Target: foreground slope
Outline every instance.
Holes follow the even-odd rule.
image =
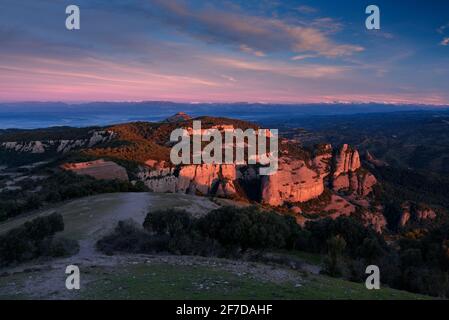
[[[0,224],[0,234],[18,225],[37,216],[58,212],[63,215],[66,227],[63,235],[80,242],[81,249],[78,255],[63,259],[33,261],[20,266],[3,269],[0,274],[0,299],[210,299],[422,299],[427,297],[385,288],[378,291],[369,291],[362,285],[317,274],[321,257],[301,257],[303,266],[295,270],[285,266],[244,261],[186,256],[146,255],[125,255],[107,256],[96,251],[94,246],[97,239],[113,227],[118,220],[133,219],[140,224],[149,210],[179,207],[188,210],[193,214],[202,214],[213,209],[217,206],[206,198],[177,194],[131,193],[120,193],[88,197],[72,201],[38,212]],[[71,264],[76,264],[81,270],[81,290],[73,292],[65,289],[65,268]]]

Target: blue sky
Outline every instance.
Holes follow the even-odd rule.
[[[324,1],[280,1],[258,0],[234,1],[160,0],[138,1],[112,0],[108,1],[2,0],[0,4],[0,101],[92,101],[167,100],[189,102],[233,102],[237,101],[294,103],[325,102],[375,102],[400,103],[449,104],[449,1],[440,0],[428,1],[360,1],[356,0]],[[79,5],[81,12],[81,29],[76,31],[65,30],[65,7],[70,4]],[[378,5],[381,11],[381,30],[365,30],[365,7],[371,4]]]

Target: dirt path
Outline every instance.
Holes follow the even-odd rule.
[[[78,199],[51,207],[29,215],[16,218],[0,225],[0,234],[5,232],[39,216],[44,216],[53,213],[61,213],[64,219],[65,230],[59,235],[70,239],[77,240],[80,245],[80,251],[77,255],[85,259],[95,254],[95,243],[103,236],[115,228],[119,220],[134,220],[137,224],[142,225],[147,213],[151,211],[172,208],[183,209],[196,215],[201,215],[219,207],[207,198],[181,194],[135,193],[114,193],[112,194],[105,194]]]
[[[42,259],[24,264],[17,267],[0,270],[0,299],[8,296],[44,299],[70,299],[77,298],[77,294],[65,288],[66,275],[65,270],[68,265],[77,265],[83,275],[84,286],[96,280],[88,270],[107,268],[120,272],[120,268],[138,264],[151,264],[158,265],[163,264],[179,266],[204,266],[263,281],[280,282],[290,281],[300,283],[301,278],[298,272],[287,268],[254,262],[185,256],[141,255],[120,255],[108,256],[96,251],[95,246],[97,240],[114,228],[118,221],[130,219],[141,225],[147,213],[154,210],[173,208],[183,209],[197,215],[202,215],[218,207],[215,203],[206,198],[186,195],[145,193],[119,193],[95,196],[79,199],[0,225],[0,233],[4,232],[38,216],[59,212],[63,215],[66,228],[61,235],[78,241],[80,246],[79,253],[69,258],[49,260]]]

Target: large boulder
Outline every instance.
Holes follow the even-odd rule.
[[[334,177],[338,177],[342,173],[354,172],[360,168],[361,164],[360,157],[358,151],[352,148],[348,144],[344,144],[337,153],[335,157],[334,167],[334,171],[333,173]]]
[[[239,176],[235,165],[219,165],[213,164],[191,165],[186,165],[178,167],[168,167],[164,166],[163,162],[157,162],[153,160],[147,160],[147,167],[141,169],[138,174],[138,178],[143,181],[150,191],[157,192],[187,193],[192,194],[228,196],[234,195],[237,191],[234,183]]]
[[[294,160],[286,158],[281,158],[279,161],[279,167],[277,172],[270,176],[262,176],[262,201],[267,204],[274,206],[282,205],[285,202],[304,202],[320,196],[324,191],[324,186],[323,177],[317,172],[307,165],[305,161],[301,160]]]

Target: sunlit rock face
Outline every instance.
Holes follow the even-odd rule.
[[[138,174],[138,178],[143,181],[150,190],[154,192],[162,192],[183,193],[207,195],[229,196],[233,196],[236,192],[235,182],[239,176],[236,165],[227,165],[203,164],[201,165],[186,165],[178,167],[166,167],[159,165],[154,166],[151,168],[142,168]]]
[[[402,210],[398,225],[400,227],[404,227],[408,224],[414,222],[420,223],[429,220],[434,220],[437,216],[436,212],[431,208],[424,207],[408,202],[404,202],[401,207]]]
[[[304,161],[287,159],[280,159],[278,172],[270,176],[260,176],[254,165],[217,165],[213,164],[191,165],[186,165],[176,168],[167,168],[155,167],[142,169],[138,175],[139,179],[143,180],[149,189],[154,192],[177,192],[228,197],[238,194],[237,189],[244,189],[241,182],[261,181],[252,185],[261,185],[260,190],[247,190],[258,192],[263,203],[275,206],[281,205],[285,202],[303,202],[318,196],[324,191],[323,177],[316,171],[311,169]]]
[[[332,175],[332,188],[336,191],[349,191],[349,192],[359,196],[366,196],[372,192],[373,186],[377,183],[377,179],[369,171],[362,169],[359,152],[346,144],[343,144],[334,157],[334,169]]]
[[[429,219],[432,220],[436,218],[437,216],[436,212],[432,209],[430,208],[427,208],[423,209],[417,209],[415,215],[416,215],[416,219],[421,220],[425,220]]]
[[[361,163],[359,154],[357,150],[353,149],[346,144],[344,144],[337,153],[335,159],[335,166],[333,174],[335,178],[343,173],[353,172],[361,167]]]
[[[332,155],[332,147],[330,144],[326,144],[321,146],[320,147],[312,161],[313,165],[318,173],[323,176],[327,176],[330,173],[331,169],[331,164],[333,156]]]
[[[267,204],[274,206],[282,205],[285,201],[292,202],[304,202],[319,196],[323,193],[324,189],[323,177],[316,171],[307,166],[305,162],[301,160],[280,159],[278,171],[274,174],[270,176],[262,176],[262,201]]]
[[[366,196],[372,191],[373,187],[377,182],[377,179],[369,172],[360,170],[355,172],[343,172],[338,176],[334,178],[332,184],[333,190],[338,191],[349,191],[357,195],[362,196]]]
[[[146,161],[147,167],[142,169],[137,176],[142,180],[152,192],[175,192],[226,197],[232,197],[240,193],[257,193],[261,203],[273,206],[280,206],[286,203],[299,203],[308,201],[318,197],[324,192],[327,179],[333,177],[333,191],[352,190],[356,195],[364,196],[369,194],[376,182],[375,177],[368,172],[359,170],[361,167],[358,152],[345,145],[334,156],[331,144],[325,144],[320,146],[311,158],[298,159],[289,155],[280,157],[278,169],[274,174],[266,176],[260,175],[257,166],[245,164],[241,165],[228,164],[222,165],[216,164],[184,165],[176,167],[170,167],[167,163],[150,160]],[[245,185],[252,185],[252,190],[245,190]]]
[[[410,208],[409,204],[403,204],[402,207],[402,212],[400,217],[399,224],[400,227],[404,227],[409,221],[411,219],[411,215]]]

